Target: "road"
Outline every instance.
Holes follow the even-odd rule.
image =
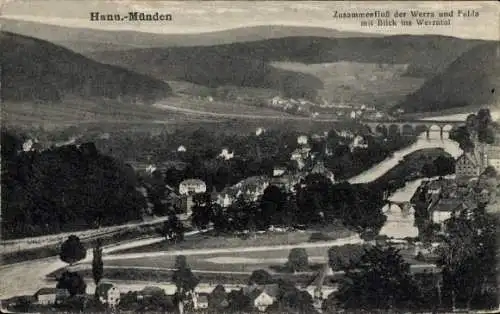
[[[308,121],[331,122],[339,122],[339,119],[321,119],[309,117],[296,116],[286,115],[264,115],[246,114],[224,113],[218,113],[207,111],[196,110],[163,104],[158,103],[153,105],[154,107],[174,112],[188,114],[193,115],[208,116],[218,118],[241,119],[273,120],[285,120]]]
[[[2,253],[7,253],[22,250],[37,248],[43,246],[53,245],[65,240],[70,235],[76,235],[82,239],[91,238],[108,234],[112,234],[127,229],[164,222],[168,217],[160,217],[147,221],[124,224],[124,225],[106,227],[97,229],[90,229],[78,232],[70,232],[44,236],[1,241],[0,244],[2,247]]]
[[[48,285],[46,275],[68,265],[60,260],[57,256],[49,258],[29,261],[0,267],[0,296],[3,298],[9,298],[13,296],[33,294],[39,289]],[[138,247],[162,241],[165,239],[158,236],[158,238],[144,239],[106,247],[102,250],[105,254],[115,251]],[[232,248],[224,249],[213,249],[195,250],[164,252],[157,252],[167,255],[209,254],[213,251],[221,253],[226,252],[248,251],[247,252],[258,251],[253,247],[236,249]],[[105,260],[135,258],[139,256],[145,256],[145,252],[140,254],[106,255],[102,258]],[[329,246],[336,245],[342,245],[342,243],[355,243],[361,241],[361,239],[348,238],[328,242]],[[271,250],[283,249],[294,246],[278,245],[262,247],[262,251]],[[306,247],[323,246],[328,245],[325,243],[305,243],[297,247]],[[88,249],[86,258],[80,263],[89,263],[92,259],[92,249]],[[198,231],[194,231],[186,234],[187,237],[198,233]]]

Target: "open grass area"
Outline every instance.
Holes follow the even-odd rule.
[[[292,71],[313,75],[317,77],[323,82],[324,88],[318,91],[321,96],[330,101],[362,104],[367,103],[375,103],[379,107],[387,107],[388,104],[394,104],[403,99],[406,95],[418,89],[424,81],[424,79],[407,76],[403,75],[407,72],[407,65],[403,64],[383,64],[351,62],[338,62],[314,64],[306,64],[294,62],[273,62],[272,65],[279,68]]]
[[[245,247],[256,246],[283,245],[297,244],[311,241],[311,236],[320,232],[325,236],[324,240],[333,240],[354,235],[354,232],[340,225],[332,225],[320,229],[303,231],[277,232],[268,232],[261,234],[256,234],[255,237],[245,238],[235,235],[216,235],[213,231],[202,234],[195,235],[180,243],[172,243],[168,241],[159,242],[151,245],[113,252],[113,254],[135,253],[192,249],[225,248]]]

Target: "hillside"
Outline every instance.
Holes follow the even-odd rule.
[[[441,111],[459,107],[475,107],[494,106],[500,103],[500,44],[497,42],[490,42],[475,47],[464,53],[447,67],[445,71],[437,75],[423,84],[423,86],[413,93],[407,96],[405,100],[392,109],[403,109],[406,113],[427,112]]]
[[[371,65],[368,67],[390,65],[404,65],[404,73],[398,73],[398,77],[419,78],[431,77],[442,70],[463,52],[483,42],[440,36],[403,36],[351,38],[291,37],[248,42],[209,46],[150,48],[146,49],[134,49],[123,51],[104,51],[85,54],[98,61],[120,66],[164,80],[173,80],[186,81],[211,87],[227,85],[273,89],[288,97],[302,97],[314,100],[320,90],[325,89],[325,82],[312,71],[292,69],[276,66],[276,62],[298,63],[312,67],[316,64],[322,64],[340,62]],[[391,105],[401,101],[401,97],[418,88],[421,83],[408,79],[401,87],[402,92],[396,95],[385,96],[380,101],[396,100]],[[370,88],[375,84],[368,84],[365,100],[373,99],[375,92],[385,93],[379,88]],[[343,73],[330,73],[341,78]],[[388,89],[394,90],[389,83]],[[365,85],[360,81],[355,84]]]
[[[104,50],[120,50],[138,48],[185,46],[202,46],[234,43],[295,36],[310,36],[332,38],[377,36],[354,32],[346,32],[333,29],[313,27],[303,27],[272,25],[264,26],[247,27],[197,34],[160,34],[132,31],[109,31],[93,29],[67,27],[3,18],[0,22],[4,31],[14,32],[22,35],[35,37],[61,45],[77,52],[86,52]]]
[[[1,79],[2,93],[2,101],[9,103],[39,103],[40,107],[44,103],[61,103],[67,98],[85,101],[102,102],[107,99],[122,102],[141,104],[150,103],[157,99],[162,98],[171,94],[171,89],[168,84],[141,74],[114,66],[99,63],[67,49],[48,42],[7,32],[0,32],[0,48],[2,75]]]

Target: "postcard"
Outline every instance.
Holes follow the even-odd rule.
[[[5,0],[0,6],[0,72],[1,118],[0,313],[25,313],[405,313],[500,312],[497,232],[500,216],[500,8],[497,1],[119,1]]]

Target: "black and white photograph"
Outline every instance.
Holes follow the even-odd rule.
[[[152,313],[199,314],[470,313],[500,313],[500,4],[496,1],[279,1],[3,0],[0,4],[0,92],[1,110],[0,313]]]

